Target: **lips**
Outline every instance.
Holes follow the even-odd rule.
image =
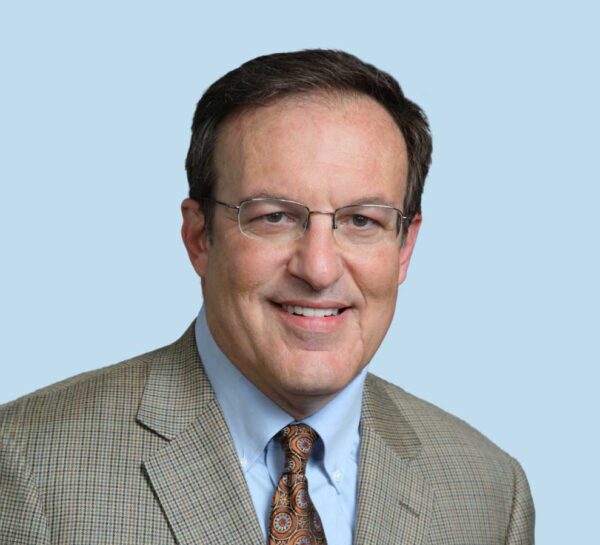
[[[344,309],[336,308],[323,308],[309,307],[294,305],[282,304],[281,306],[284,310],[290,314],[301,316],[310,317],[319,317],[319,318],[331,316],[336,316]]]
[[[270,301],[282,312],[291,318],[309,319],[312,323],[316,319],[324,319],[335,321],[334,318],[341,318],[342,314],[351,307],[339,300],[333,299],[312,301],[308,299],[286,299],[288,300]]]

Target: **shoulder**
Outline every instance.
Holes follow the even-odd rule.
[[[146,383],[151,363],[162,354],[170,350],[173,345],[169,345],[106,367],[83,373],[43,388],[10,402],[0,406],[0,439],[24,446],[38,442],[51,434],[56,437],[63,433],[72,433],[92,422],[115,426],[135,418],[135,414]]]
[[[516,471],[520,471],[518,464],[513,458],[482,433],[463,420],[426,401],[411,394],[399,387],[373,375],[369,375],[368,380],[369,388],[380,396],[384,396],[387,404],[393,404],[388,414],[393,415],[386,425],[394,426],[393,420],[402,420],[402,425],[409,427],[417,437],[420,446],[419,461],[427,467],[443,468],[449,475],[452,471],[478,473],[481,469],[488,475],[493,474],[497,477],[511,481]]]
[[[126,521],[121,515],[120,509],[132,516],[156,516],[158,507],[147,485],[143,464],[165,444],[165,436],[146,424],[152,421],[159,424],[165,415],[174,428],[188,421],[196,413],[186,405],[186,392],[179,387],[183,383],[197,396],[197,382],[184,382],[200,373],[191,327],[182,338],[170,345],[101,369],[76,376],[34,392],[0,407],[0,527],[7,522],[16,526],[19,537],[31,528],[43,531],[46,517],[55,534],[63,537],[88,535],[90,528],[95,528],[100,517],[115,522],[115,532],[127,532]]]
[[[369,375],[365,387],[366,398],[363,407],[369,415],[369,423],[388,448],[394,449],[413,474],[417,474],[435,494],[438,515],[432,531],[446,537],[455,532],[461,535],[470,521],[477,526],[476,531],[485,530],[486,536],[485,542],[492,542],[490,535],[496,535],[515,543],[523,536],[528,536],[526,543],[532,543],[534,508],[527,479],[519,463],[480,432],[459,418],[373,375]]]

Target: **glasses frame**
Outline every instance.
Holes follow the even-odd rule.
[[[393,210],[397,213],[399,220],[396,234],[396,238],[402,233],[403,227],[403,223],[409,219],[404,215],[401,209],[389,205],[372,203],[360,203],[342,206],[330,212],[316,210],[312,210],[307,206],[294,200],[271,197],[255,197],[242,200],[238,205],[228,203],[212,198],[205,198],[204,201],[212,202],[236,211],[238,227],[242,235],[254,240],[264,240],[260,237],[252,237],[242,229],[240,221],[240,211],[244,204],[250,202],[273,200],[300,206],[307,211],[307,217],[302,230],[296,238],[289,240],[297,240],[302,237],[310,225],[310,218],[312,214],[325,215],[330,215],[332,218],[332,229],[337,230],[336,220],[336,216],[339,211],[349,208],[363,206],[382,208]]]

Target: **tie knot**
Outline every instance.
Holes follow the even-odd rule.
[[[286,455],[286,471],[293,473],[304,472],[306,464],[309,458],[318,436],[314,429],[305,424],[290,424],[282,429],[279,434],[279,438]]]

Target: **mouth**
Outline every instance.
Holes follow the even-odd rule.
[[[337,306],[325,307],[303,306],[299,305],[282,303],[280,304],[275,304],[289,314],[299,316],[314,318],[320,318],[335,317],[341,314],[350,307],[343,307]]]

